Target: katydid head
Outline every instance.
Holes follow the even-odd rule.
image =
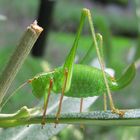
[[[40,98],[42,98],[47,91],[48,87],[49,89],[50,79],[52,79],[53,75],[53,72],[51,72],[47,73],[39,74],[38,76],[34,77],[32,81],[31,82],[32,87],[32,91],[35,97]]]
[[[31,80],[32,90],[33,94],[38,98],[42,98],[48,91],[50,83],[50,80],[52,80],[52,91],[56,93],[60,93],[62,89],[63,82],[64,76],[64,72],[62,67],[61,67],[59,68],[58,68],[51,72],[47,73],[39,74],[38,76],[34,77],[32,81]]]

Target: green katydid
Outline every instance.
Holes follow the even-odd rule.
[[[81,98],[80,109],[80,113],[82,110],[82,106],[83,98],[95,96],[99,96],[104,94],[104,97],[108,94],[110,102],[110,105],[112,112],[116,113],[122,116],[123,116],[124,112],[119,110],[115,108],[112,98],[111,93],[111,91],[116,91],[123,88],[131,82],[135,75],[135,67],[134,63],[131,64],[121,78],[117,80],[116,81],[114,77],[112,77],[104,71],[104,65],[102,55],[102,36],[98,34],[95,34],[95,33],[92,20],[91,15],[89,10],[84,8],[82,11],[79,28],[78,29],[77,34],[72,47],[65,61],[64,65],[58,68],[57,68],[50,72],[40,74],[29,80],[28,79],[28,83],[31,83],[32,87],[33,94],[38,98],[40,98],[44,97],[44,109],[42,121],[42,125],[46,124],[45,123],[44,119],[45,119],[47,108],[48,107],[49,99],[51,91],[52,91],[57,94],[62,93],[61,95],[57,113],[56,114],[56,122],[57,124],[61,113],[61,109],[63,97],[64,96],[72,97]],[[87,65],[79,64],[74,64],[74,61],[78,44],[79,39],[81,34],[84,23],[86,16],[88,20],[93,40],[93,41],[97,54],[101,66],[101,70]]]

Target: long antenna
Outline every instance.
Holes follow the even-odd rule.
[[[9,97],[8,95],[8,97],[2,104],[0,108],[0,112],[6,104],[12,96],[14,96],[17,92],[18,91],[27,84],[31,82],[31,80],[29,80],[19,86],[12,94],[11,93]]]

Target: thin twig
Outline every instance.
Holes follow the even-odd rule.
[[[122,117],[121,118],[118,114],[114,114],[110,111],[109,110],[105,112],[103,111],[86,112],[80,113],[69,113],[61,114],[61,116],[59,119],[59,123],[62,124],[86,124],[104,126],[140,126],[140,109],[134,109],[130,110],[123,110],[125,111],[125,115]],[[17,113],[13,114],[0,114],[0,127],[3,128],[13,127],[17,126],[26,125],[37,124],[41,124],[42,120],[42,114],[40,110],[36,109],[29,109],[26,107],[22,107]],[[54,115],[49,115],[43,120],[47,123],[54,123],[56,119],[55,113]]]

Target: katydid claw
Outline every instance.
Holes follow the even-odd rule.
[[[112,113],[116,113],[117,114],[121,117],[123,117],[125,113],[126,112],[115,108],[111,110]]]

